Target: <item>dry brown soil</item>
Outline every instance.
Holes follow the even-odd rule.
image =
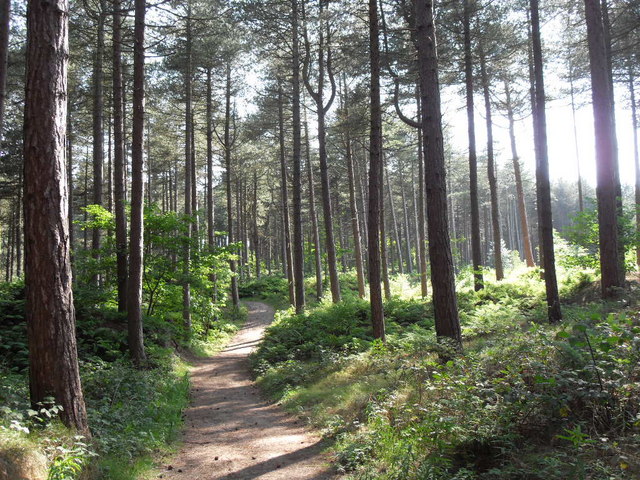
[[[239,480],[261,479],[268,480],[325,480],[338,478],[329,465],[329,459],[322,452],[323,446],[319,438],[305,430],[304,422],[286,413],[278,406],[264,399],[251,379],[248,356],[258,344],[265,328],[273,319],[274,310],[269,306],[258,302],[245,302],[248,309],[247,322],[224,350],[214,357],[198,360],[192,372],[192,399],[190,408],[186,411],[185,428],[182,440],[183,444],[177,456],[164,466],[158,477],[163,479],[200,480],[228,479]]]

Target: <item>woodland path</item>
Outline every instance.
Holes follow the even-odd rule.
[[[307,432],[302,421],[284,412],[280,407],[265,400],[251,378],[248,356],[258,344],[266,327],[273,321],[274,309],[260,302],[244,302],[248,309],[248,320],[223,351],[213,357],[197,360],[191,374],[191,405],[186,412],[182,449],[169,465],[165,465],[158,477],[163,479],[202,480],[226,479],[233,480],[263,479],[268,480],[327,480],[337,478],[328,465],[328,460],[321,452],[323,447],[319,438]]]

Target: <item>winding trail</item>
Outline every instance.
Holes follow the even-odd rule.
[[[308,433],[304,428],[304,423],[262,398],[250,375],[248,356],[258,344],[266,326],[272,322],[274,313],[270,306],[257,302],[244,302],[249,309],[247,322],[224,350],[214,357],[198,360],[191,376],[192,388],[191,406],[186,412],[183,446],[170,465],[165,465],[157,478],[191,480],[214,480],[218,479],[239,480],[326,480],[338,478],[328,464],[328,460],[322,453],[323,447],[319,438]]]

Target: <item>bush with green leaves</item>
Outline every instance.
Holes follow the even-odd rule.
[[[570,225],[564,229],[561,235],[556,234],[554,240],[557,253],[558,263],[566,268],[585,268],[599,271],[599,233],[598,214],[595,202],[591,201],[592,206],[577,213],[572,217]],[[640,239],[635,228],[635,220],[637,205],[632,207],[626,206],[620,219],[621,223],[622,243],[626,251],[635,250],[640,244]],[[633,270],[635,266],[635,257],[631,256],[627,260],[627,269]]]

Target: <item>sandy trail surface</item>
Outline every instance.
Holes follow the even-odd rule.
[[[248,309],[248,320],[225,349],[214,357],[198,360],[191,376],[192,386],[191,405],[186,414],[182,448],[170,464],[165,464],[157,477],[165,479],[202,480],[226,479],[241,480],[259,479],[270,480],[325,480],[338,478],[330,467],[328,458],[322,454],[321,440],[304,429],[304,422],[284,412],[280,407],[265,400],[251,379],[248,356],[258,344],[265,328],[273,319],[274,310],[269,306],[258,302],[244,302]]]

